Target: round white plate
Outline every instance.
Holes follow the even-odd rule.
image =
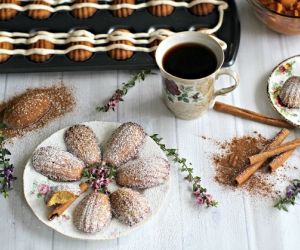
[[[46,218],[50,210],[46,206],[44,200],[44,194],[47,190],[49,186],[57,185],[60,183],[51,180],[35,171],[30,158],[25,167],[23,178],[24,180],[24,194],[27,202],[38,219],[48,226],[65,235],[74,238],[88,240],[99,240],[114,239],[127,234],[145,223],[146,221],[132,227],[120,223],[117,219],[113,218],[109,226],[95,234],[89,234],[78,231],[73,224],[72,217],[72,213],[74,209],[79,202],[86,194],[81,195],[65,212],[64,215],[51,221]],[[170,180],[162,185],[142,191],[142,193],[149,202],[152,210],[152,214],[148,220],[157,212],[162,205],[168,193]],[[84,123],[92,129],[96,135],[98,142],[102,148],[113,132],[120,124],[118,123],[93,121]],[[139,153],[139,157],[154,156],[158,156],[167,159],[164,153],[154,141],[148,136],[147,136],[144,144]],[[67,128],[65,128],[58,131],[42,142],[37,148],[44,146],[54,146],[66,151],[66,148],[63,138],[64,133]]]
[[[295,56],[285,60],[275,67],[270,76],[268,80],[268,88],[267,88],[269,99],[272,105],[279,114],[286,120],[295,126],[300,127],[300,109],[294,109],[286,107],[282,104],[279,98],[279,95],[283,85],[288,78],[292,76],[300,76],[300,56]]]

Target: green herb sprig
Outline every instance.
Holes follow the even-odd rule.
[[[191,163],[187,163],[187,159],[180,157],[177,149],[168,149],[165,144],[161,143],[162,139],[158,134],[154,134],[150,136],[157,144],[166,154],[169,157],[176,163],[178,163],[180,167],[180,171],[186,173],[185,179],[192,184],[192,190],[198,204],[201,205],[206,205],[206,207],[216,207],[219,203],[213,199],[211,195],[207,193],[207,189],[202,186],[201,183],[201,178],[198,176],[194,176],[193,173],[193,168]]]
[[[122,83],[122,87],[119,89],[117,89],[113,95],[105,105],[101,106],[97,106],[96,109],[99,112],[107,112],[110,110],[116,111],[115,110],[121,101],[124,101],[123,98],[128,92],[130,88],[133,88],[136,84],[138,82],[144,81],[147,75],[152,74],[151,70],[142,70],[134,75],[126,82]]]
[[[296,199],[300,192],[300,179],[295,179],[293,180],[292,180],[290,185],[286,188],[286,192],[284,197],[280,197],[279,199],[274,206],[275,207],[280,210],[284,210],[284,211],[288,212],[288,206],[291,205],[295,205],[296,203]]]

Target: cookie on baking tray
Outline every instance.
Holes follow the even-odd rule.
[[[209,14],[214,11],[215,6],[214,4],[208,3],[202,3],[200,4],[194,5],[194,6],[190,8],[191,13],[195,15],[202,16],[204,16]]]
[[[92,16],[96,13],[97,9],[94,7],[80,7],[72,10],[72,15],[77,18],[80,19],[84,19],[88,18]],[[97,3],[97,0],[75,0],[73,4],[90,3]]]
[[[172,5],[162,4],[161,5],[151,6],[148,7],[149,12],[153,15],[159,17],[168,16],[172,14],[174,10],[174,7]],[[148,0],[147,2],[154,1],[152,0]]]
[[[134,10],[135,9],[125,8],[120,8],[122,9],[113,10],[112,12],[114,16],[119,17],[127,17],[133,14]],[[121,4],[127,3],[128,4],[135,4],[136,2],[136,0],[113,0],[112,3],[112,5]]]
[[[13,50],[13,44],[12,44],[8,42],[0,42],[0,49]],[[0,52],[0,63],[2,63],[8,60],[11,56],[12,55],[4,54],[5,53],[1,54]]]
[[[7,20],[14,18],[17,14],[19,12],[15,9],[11,8],[3,8],[5,9],[0,9],[0,20],[4,21]],[[0,4],[13,4],[20,5],[20,1],[18,0],[1,0]]]
[[[132,57],[134,53],[134,52],[130,50],[122,49],[116,48],[118,49],[113,49],[109,51],[108,52],[109,56],[113,58],[113,59],[120,60],[126,60]],[[120,44],[129,45],[133,46],[134,45],[131,41],[125,40],[120,40],[118,41],[112,41],[111,44]],[[118,29],[114,31],[121,31],[130,33],[130,31],[125,29]]]
[[[94,53],[84,49],[76,49],[71,51],[67,54],[70,59],[74,61],[80,61],[80,62],[88,60],[92,55]],[[76,45],[84,45],[92,48],[93,46],[93,44],[87,41],[80,41],[76,42],[71,42],[69,45],[69,47]]]
[[[46,19],[50,17],[51,13],[49,10],[43,9],[29,9],[27,15],[28,13],[28,16],[34,19],[36,19],[41,20]],[[50,4],[42,0],[33,0],[35,1],[31,2],[29,6],[32,4],[36,4],[41,5],[50,6]]]
[[[37,41],[36,42],[29,45],[29,49],[54,49],[54,47],[55,47],[53,43],[47,40],[41,39]],[[32,54],[29,56],[30,60],[34,61],[35,62],[44,62],[50,59],[52,55],[53,54],[48,53],[44,55],[42,54]]]

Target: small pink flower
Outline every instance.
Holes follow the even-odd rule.
[[[192,193],[196,196],[196,197],[200,195],[200,190],[198,188],[197,190]]]
[[[213,199],[212,195],[208,194],[206,195],[207,203],[211,204],[210,203],[214,200]]]
[[[197,196],[196,199],[197,204],[202,205],[204,204],[204,200],[201,196]]]
[[[280,65],[278,69],[280,73],[284,73],[286,70],[285,66],[283,65],[281,65],[281,67]]]
[[[41,195],[45,195],[49,193],[50,192],[50,188],[49,185],[45,184],[40,184],[37,189],[39,194]]]

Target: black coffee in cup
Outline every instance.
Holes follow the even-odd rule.
[[[199,79],[208,76],[216,71],[218,63],[216,56],[209,48],[203,45],[196,43],[183,43],[173,47],[168,50],[163,57],[162,62],[163,67],[165,71],[174,76],[185,79]]]

